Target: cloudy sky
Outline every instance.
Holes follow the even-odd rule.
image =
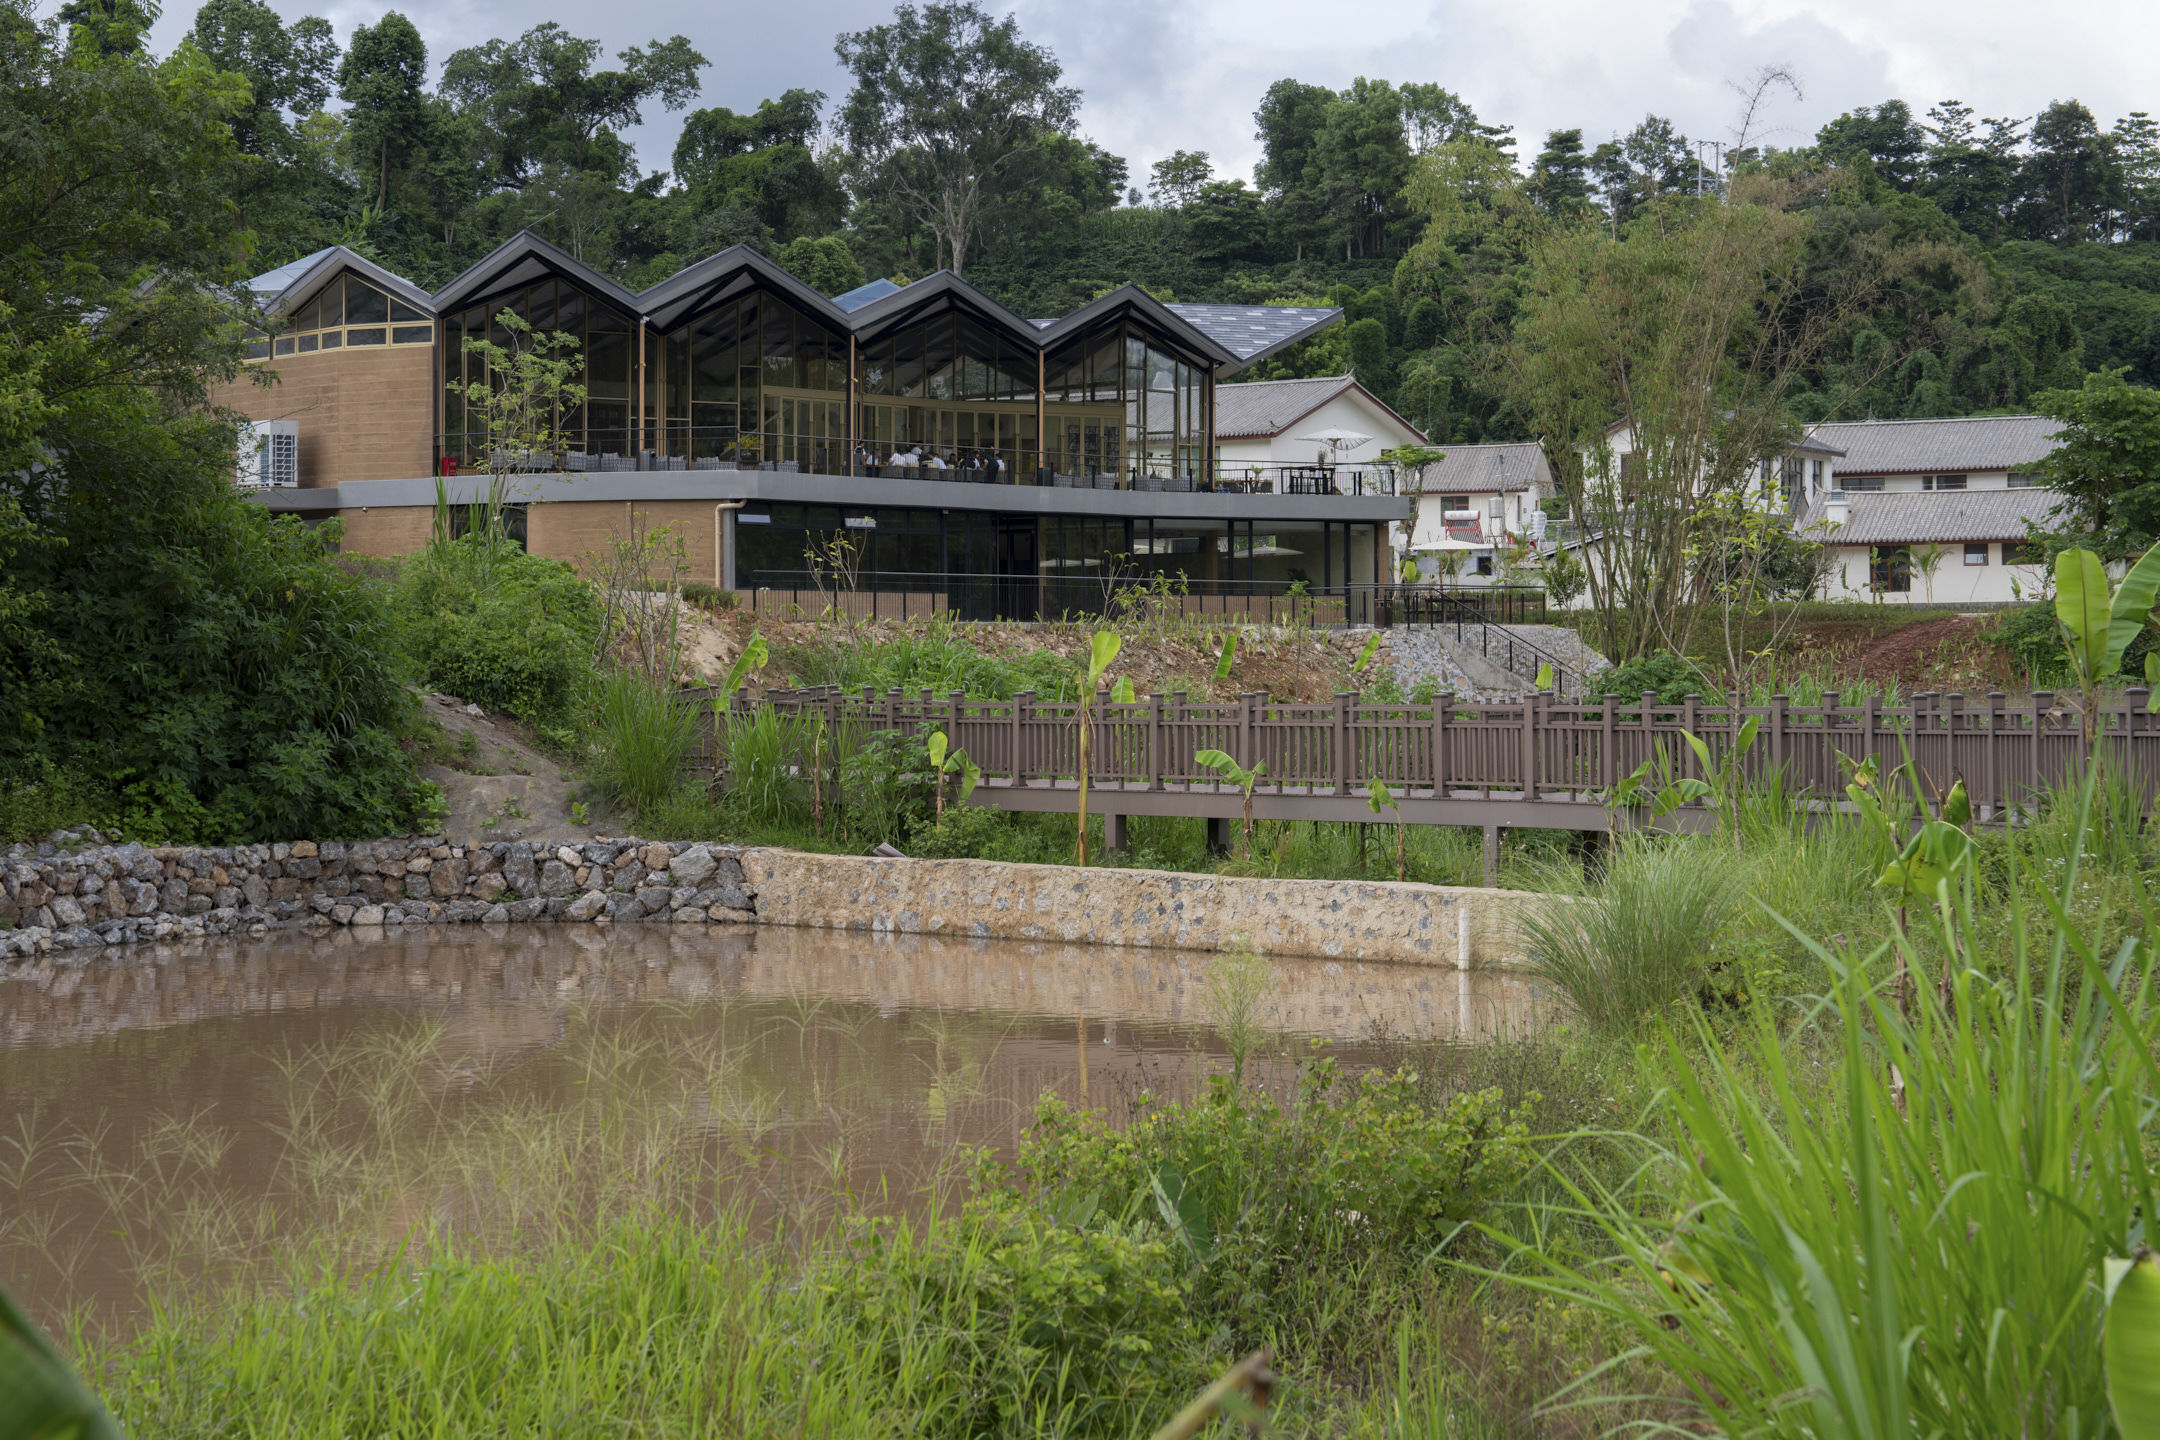
[[[1251,114],[1266,85],[1285,76],[1341,88],[1358,76],[1438,82],[1466,97],[1486,120],[1514,124],[1528,156],[1548,129],[1580,125],[1592,144],[1632,128],[1648,111],[1671,117],[1690,137],[1730,140],[1738,116],[1734,83],[1769,65],[1791,66],[1805,93],[1781,96],[1764,117],[1769,144],[1803,143],[1826,120],[1853,106],[1904,97],[1919,113],[1941,98],[1960,98],[1984,115],[2030,116],[2054,98],[2078,97],[2106,124],[2132,109],[2160,110],[2160,7],[2149,0],[2078,0],[2052,6],[1977,0],[1956,6],[1907,0],[1511,0],[1441,0],[1428,6],[1376,0],[1119,0],[1089,6],[1065,0],[1016,0],[1024,33],[1055,52],[1084,94],[1083,129],[1145,176],[1149,163],[1178,148],[1208,151],[1219,174],[1248,175],[1258,155]],[[742,109],[794,85],[841,95],[846,81],[832,54],[835,33],[874,25],[891,14],[891,0],[789,0],[789,4],[644,0],[573,6],[528,0],[402,0],[438,63],[454,49],[555,19],[614,48],[682,32],[711,60],[702,103]],[[269,0],[285,15],[324,14],[344,37],[390,8],[379,0]],[[651,112],[636,139],[646,168],[665,167],[679,118]],[[191,0],[170,0],[154,44],[167,49],[192,22]]]

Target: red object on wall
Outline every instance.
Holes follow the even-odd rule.
[[[440,465],[440,473],[446,477],[455,477],[458,473],[459,457],[452,455],[446,455],[441,458]]]

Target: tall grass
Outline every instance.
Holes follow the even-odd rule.
[[[781,717],[771,705],[760,705],[743,714],[729,714],[723,722],[727,769],[727,793],[723,808],[729,818],[748,826],[770,829],[808,826],[812,817],[807,770],[810,759],[810,726],[818,722]]]
[[[1745,883],[1744,863],[1728,854],[1711,854],[1699,843],[1633,836],[1615,837],[1601,883],[1586,889],[1561,867],[1551,872],[1560,894],[1529,908],[1522,922],[1533,968],[1560,989],[1590,1026],[1617,1033],[1694,996],[1701,987],[1710,947]]]
[[[641,818],[658,812],[675,792],[683,763],[696,741],[702,720],[699,711],[678,701],[668,687],[626,669],[607,674],[597,686],[592,733],[594,778],[612,796]]]
[[[1968,882],[1927,925],[1944,951],[1974,958],[1954,973],[1947,1005],[1924,984],[1910,1019],[1882,988],[1895,947],[1924,975],[1920,950],[1897,937],[1864,959],[1809,942],[1834,982],[1815,1015],[1831,1063],[1821,1070],[1764,1020],[1732,1052],[1670,1032],[1643,1052],[1670,1092],[1668,1141],[1642,1144],[1643,1170],[1667,1188],[1660,1204],[1620,1188],[1579,1191],[1582,1213],[1610,1239],[1614,1265],[1566,1265],[1523,1249],[1530,1284],[1621,1323],[1691,1398],[1695,1429],[1762,1436],[1960,1436],[2105,1434],[2108,1423],[2099,1344],[2101,1262],[2147,1241],[2157,1193],[2149,1158],[2160,1085],[2151,976],[2133,942],[2105,956],[2066,917],[2059,897],[2027,891],[2011,877],[2009,947],[1996,977],[1978,968],[1980,892]],[[2054,941],[2043,953],[2027,940],[2043,913],[2055,923]],[[2143,896],[2146,925],[2160,920]]]

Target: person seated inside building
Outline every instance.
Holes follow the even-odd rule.
[[[948,469],[947,463],[939,453],[933,449],[928,454],[926,463],[929,468],[940,471]]]

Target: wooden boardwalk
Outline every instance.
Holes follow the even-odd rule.
[[[1961,779],[1982,821],[2027,808],[2082,777],[2087,747],[2082,720],[2070,698],[2043,691],[2014,706],[2004,695],[1921,694],[1907,705],[1843,704],[1834,692],[1815,705],[1736,706],[1698,696],[1668,705],[1649,695],[1570,700],[1539,694],[1517,702],[1465,705],[1445,695],[1429,705],[1371,704],[1348,692],[1319,704],[1282,702],[1254,693],[1226,703],[1195,703],[1182,693],[1118,702],[1102,693],[1091,713],[1090,809],[1102,814],[1233,818],[1243,813],[1243,794],[1192,757],[1212,748],[1266,769],[1252,800],[1256,819],[1371,822],[1366,796],[1376,779],[1401,800],[1402,819],[1414,824],[1602,830],[1647,824],[1642,808],[1613,806],[1617,787],[1648,760],[1656,777],[1709,779],[1684,736],[1702,739],[1720,768],[1750,717],[1759,719],[1758,737],[1740,756],[1739,770],[1758,785],[1776,780],[1789,800],[1822,806],[1841,802],[1850,767],[1874,757],[1885,772],[1910,759],[1930,804]],[[1023,694],[1007,701],[814,689],[770,692],[760,699],[785,717],[820,718],[843,753],[874,731],[943,731],[983,772],[974,803],[1008,810],[1071,813],[1077,802],[1079,704]],[[2152,812],[2160,769],[2160,717],[2148,712],[2146,690],[2110,695],[2097,718],[2099,750]],[[1713,818],[1696,804],[1665,817],[1663,828],[1707,829]],[[699,761],[709,775],[716,759],[709,726]]]

